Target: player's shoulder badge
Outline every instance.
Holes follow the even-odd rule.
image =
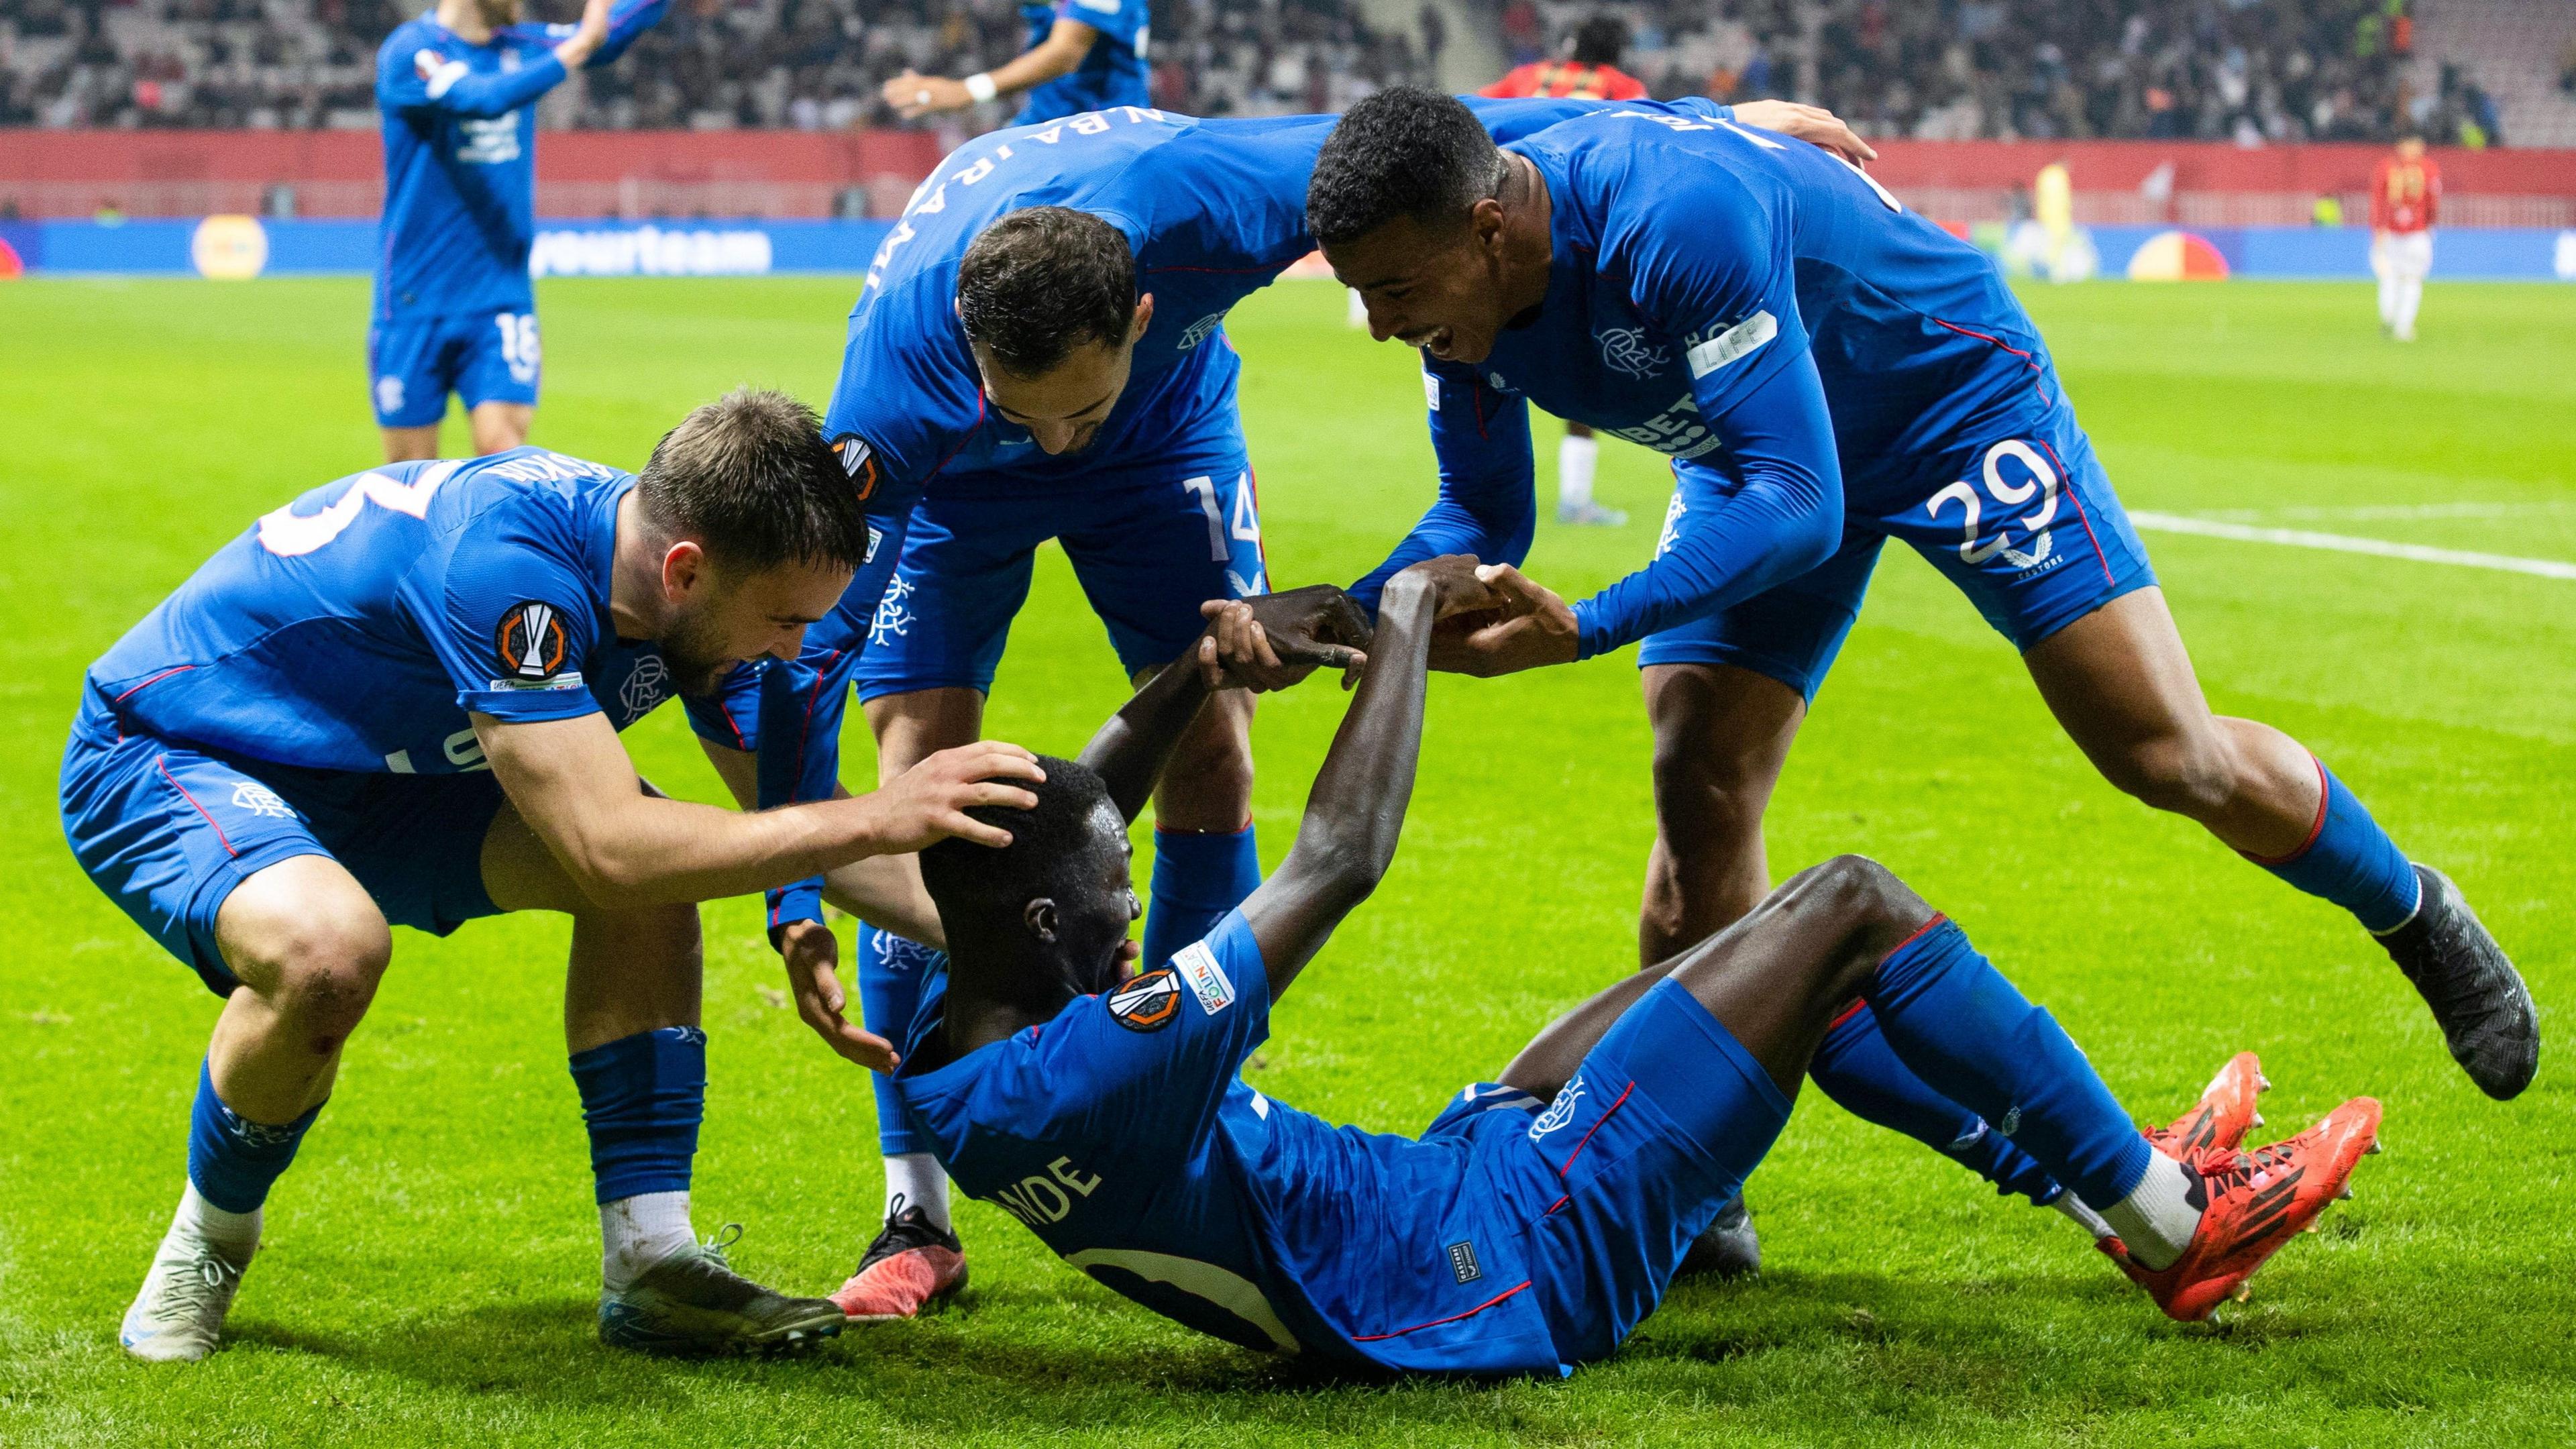
[[[880,469],[871,447],[863,438],[853,434],[844,436],[831,444],[854,488],[857,501],[866,502],[872,496],[880,480]]]
[[[561,689],[581,687],[579,672],[565,673],[565,666],[571,659],[570,640],[559,607],[536,601],[522,601],[503,613],[495,636],[500,676],[493,681],[493,688]]]
[[[1112,1019],[1129,1030],[1144,1032],[1161,1030],[1171,1024],[1177,1014],[1180,987],[1175,972],[1168,967],[1141,974],[1107,996],[1106,1005]]]
[[[1173,966],[1188,985],[1207,1015],[1214,1016],[1233,1004],[1236,998],[1235,988],[1213,953],[1203,940],[1190,944],[1173,957]]]

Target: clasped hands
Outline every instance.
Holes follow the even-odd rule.
[[[1208,624],[1191,656],[1210,689],[1243,688],[1261,692],[1291,687],[1319,668],[1339,668],[1347,690],[1363,675],[1374,630],[1366,613],[1345,591],[1331,585],[1315,585],[1246,599],[1208,601],[1201,607]],[[1508,565],[1481,565],[1471,555],[1447,555],[1418,562],[1395,577],[1425,583],[1433,590],[1436,620],[1428,661],[1433,669],[1490,677],[1576,658],[1577,634],[1573,613],[1561,598]]]

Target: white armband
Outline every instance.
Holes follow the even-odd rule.
[[[964,78],[963,86],[973,101],[980,103],[993,101],[998,94],[996,85],[989,73],[977,73]]]

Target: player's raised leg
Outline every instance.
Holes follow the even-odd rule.
[[[698,1240],[690,1218],[690,1185],[706,1090],[707,1035],[701,1024],[702,950],[696,906],[684,903],[609,910],[587,900],[513,808],[504,805],[489,827],[480,855],[484,887],[499,910],[562,910],[574,918],[564,1007],[569,1066],[583,1105],[603,1241],[599,1337],[615,1347],[684,1352],[784,1347],[839,1332],[842,1314],[828,1299],[782,1296],[733,1272],[719,1242]]]
[[[1746,1132],[1741,1122],[1710,1120],[1698,1134],[1721,1168],[1738,1181],[1766,1149],[1815,1053],[1847,1002],[1863,999],[1908,1067],[1949,1097],[2006,1124],[2033,1156],[2103,1216],[2118,1234],[2113,1256],[2176,1318],[2201,1318],[2341,1193],[2359,1157],[2374,1145],[2380,1109],[2367,1097],[2349,1102],[2309,1132],[2249,1155],[2214,1147],[2183,1160],[2163,1153],[2138,1129],[2066,1034],[1968,944],[1965,934],[1874,862],[1847,856],[1800,874],[1749,916],[1675,961],[1611,987],[1542,1032],[1502,1075],[1502,1083],[1539,1095],[1555,1094],[1621,1033],[1654,1041],[1625,1043],[1632,1071],[1663,1076],[1650,1095],[1689,1128],[1690,1075],[1657,1057],[1735,1045],[1765,1072],[1777,1093],[1777,1114],[1760,1114],[1769,1131]],[[1725,1035],[1631,1026],[1632,1014],[1675,1022],[1669,994],[1678,989],[1703,1008]]]
[[[329,1095],[344,1044],[365,1014],[390,955],[390,933],[381,912],[350,873],[327,855],[304,853],[249,874],[221,898],[214,920],[224,966],[239,983],[226,1000],[201,1067],[189,1130],[187,1187],[138,1296],[126,1313],[119,1337],[130,1354],[157,1361],[193,1361],[212,1352],[243,1273],[260,1243],[264,1202]]]
[[[2298,741],[2260,722],[2212,715],[2160,590],[2151,587],[2125,594],[2028,648],[2024,658],[2041,693],[2067,732],[2111,783],[2147,804],[2194,819],[2229,846],[2291,885],[2347,909],[2378,940],[2432,1008],[2453,1056],[2481,1089],[2500,1100],[2518,1095],[2536,1072],[2539,1043],[2535,1011],[2519,974],[2446,875],[2411,862],[2339,779]]]

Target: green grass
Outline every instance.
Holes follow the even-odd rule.
[[[564,923],[540,916],[478,923],[444,942],[407,933],[326,1115],[280,1188],[224,1354],[191,1369],[124,1362],[113,1333],[182,1182],[186,1102],[216,1003],[83,880],[59,839],[56,758],[84,664],[256,513],[376,456],[361,377],[362,281],[246,283],[17,282],[0,291],[0,801],[0,1444],[274,1444],[1631,1443],[2487,1444],[2576,1440],[2576,1095],[2561,1039],[2524,1099],[2491,1105],[2450,1065],[2422,1006],[2350,922],[2106,788],[2053,726],[2008,648],[1919,560],[1894,550],[1773,804],[1770,845],[1780,871],[1847,849],[1886,859],[2057,1014],[2141,1116],[2174,1112],[2230,1051],[2261,1050],[2283,1128],[2361,1091],[2388,1103],[2387,1142],[2323,1233],[2294,1243],[2220,1332],[2165,1323],[2058,1216],[1999,1201],[1965,1173],[1808,1095],[1753,1191],[1769,1266],[1753,1285],[1682,1288],[1618,1358],[1557,1385],[1333,1384],[1169,1326],[1063,1268],[997,1209],[963,1206],[977,1286],[953,1312],[857,1333],[807,1361],[668,1365],[605,1353],[590,1337],[597,1256],[583,1142],[558,1028]],[[2104,285],[2032,293],[2087,423],[2132,507],[2576,560],[2576,288],[2436,286],[2418,346],[2383,344],[2364,287],[2235,285],[2186,289]],[[1629,663],[1617,659],[1494,682],[1440,679],[1408,841],[1391,877],[1285,1002],[1253,1077],[1271,1095],[1376,1129],[1415,1130],[1459,1083],[1491,1074],[1550,1013],[1627,969],[1649,822],[1648,739]],[[2576,583],[2210,539],[2149,536],[2213,701],[2289,729],[2328,757],[2411,851],[2452,868],[2525,968],[2553,1030],[2576,983],[2576,849],[2567,782],[2576,733]],[[868,1084],[761,994],[777,976],[743,901],[708,909],[712,1091],[696,1190],[701,1226],[743,1220],[748,1270],[805,1292],[837,1283],[869,1233],[878,1191]],[[1333,288],[1283,285],[1235,314],[1277,580],[1350,579],[1402,531],[1429,490],[1411,359],[1345,332]],[[682,409],[740,381],[829,391],[848,282],[548,282],[549,385],[538,440],[631,467]],[[995,689],[991,729],[1040,749],[1072,748],[1123,693],[1101,630],[1051,552]],[[1574,595],[1641,561],[1664,493],[1656,461],[1623,446],[1604,459],[1603,494],[1637,518],[1622,532],[1540,531],[1532,572]],[[1263,704],[1257,814],[1271,860],[1283,849],[1343,697],[1313,687]],[[715,792],[675,709],[627,736],[648,774],[678,792]]]

